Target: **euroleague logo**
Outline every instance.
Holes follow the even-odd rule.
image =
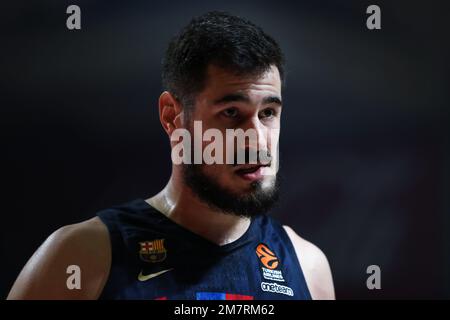
[[[270,250],[268,246],[262,243],[260,243],[256,248],[256,253],[258,257],[263,265],[265,267],[271,270],[275,269],[279,265],[279,261],[277,257],[272,250]]]

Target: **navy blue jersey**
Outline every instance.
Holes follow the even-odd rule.
[[[252,218],[249,228],[239,239],[231,243],[220,246],[192,232],[176,223],[142,199],[138,199],[124,204],[100,211],[97,215],[106,225],[110,234],[112,254],[112,262],[109,277],[99,299],[149,299],[206,300],[311,299],[300,265],[293,246],[282,225],[268,215],[262,215]]]

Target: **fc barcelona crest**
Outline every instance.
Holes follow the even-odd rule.
[[[164,240],[166,239],[156,239],[158,240],[140,242],[140,249],[139,254],[141,259],[146,262],[154,263],[163,261],[166,258],[167,252],[164,246]]]

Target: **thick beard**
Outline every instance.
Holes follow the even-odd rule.
[[[183,167],[183,173],[184,181],[198,197],[202,201],[208,205],[212,209],[221,211],[223,213],[230,214],[242,217],[253,217],[267,213],[275,204],[278,200],[279,196],[279,180],[275,175],[273,185],[264,189],[263,190],[261,181],[256,181],[251,184],[252,190],[243,195],[233,193],[221,186],[202,171],[202,165],[186,164]]]

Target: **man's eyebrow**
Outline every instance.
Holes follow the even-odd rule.
[[[263,104],[277,104],[281,106],[282,104],[282,103],[281,99],[277,96],[268,96],[270,97],[265,97],[263,100]]]
[[[232,102],[244,102],[248,103],[250,102],[250,98],[246,94],[240,93],[234,93],[232,94],[228,94],[222,97],[215,100],[214,103],[216,105],[224,104]],[[262,103],[265,104],[275,104],[282,105],[282,103],[281,99],[277,96],[268,96],[263,99]]]

